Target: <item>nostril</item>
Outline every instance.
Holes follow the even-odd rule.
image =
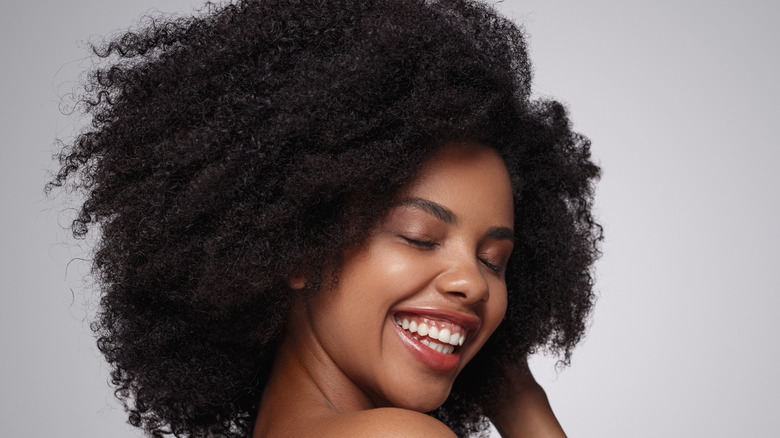
[[[463,292],[459,291],[449,291],[448,293],[451,295],[453,295],[459,298],[467,298],[467,294]]]

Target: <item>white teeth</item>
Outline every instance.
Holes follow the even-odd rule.
[[[430,348],[442,354],[451,354],[454,350],[456,346],[463,346],[466,335],[457,332],[452,333],[449,328],[439,328],[434,325],[429,325],[424,322],[417,323],[415,320],[401,319],[397,317],[395,319],[396,324],[412,333],[414,338]],[[433,342],[437,340],[441,342]]]
[[[442,354],[450,354],[454,351],[455,347],[451,345],[447,345],[436,342],[427,338],[419,339],[416,335],[414,339],[418,339],[420,342],[433,350],[438,352]]]
[[[450,343],[451,334],[450,333],[449,329],[444,328],[439,331],[438,338],[440,341],[446,344]]]

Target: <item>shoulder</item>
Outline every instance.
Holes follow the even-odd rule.
[[[456,438],[455,434],[442,422],[430,416],[415,411],[397,408],[377,408],[345,415],[333,424],[332,432],[336,433],[332,436],[349,437],[396,438]]]

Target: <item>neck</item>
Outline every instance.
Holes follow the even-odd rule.
[[[265,389],[258,414],[256,431],[272,423],[280,414],[303,409],[309,412],[322,412],[322,415],[331,415],[335,412],[346,413],[374,408],[378,405],[335,364],[323,348],[312,329],[308,306],[303,298],[295,298],[293,303],[283,339],[276,354],[270,377]]]

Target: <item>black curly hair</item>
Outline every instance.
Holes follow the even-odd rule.
[[[321,279],[337,275],[341,254],[362,242],[391,206],[395,195],[414,179],[422,163],[446,141],[477,141],[500,152],[511,175],[515,199],[516,245],[506,273],[509,301],[506,318],[483,349],[458,377],[448,400],[434,414],[462,437],[485,432],[485,407],[500,389],[505,365],[541,348],[557,352],[565,363],[582,335],[594,300],[592,270],[602,230],[591,215],[593,186],[600,169],[590,160],[589,141],[571,130],[565,107],[555,101],[530,99],[531,71],[522,30],[483,3],[461,0],[240,0],[229,4],[208,5],[194,17],[148,16],[139,27],[92,46],[99,63],[89,74],[80,102],[93,122],[57,155],[61,167],[46,188],[64,187],[87,196],[72,227],[77,238],[98,231],[92,271],[101,289],[100,311],[93,325],[100,349],[112,367],[111,381],[128,411],[130,423],[157,437],[245,437],[250,433],[290,303],[288,279],[304,271],[310,288],[326,288]]]

